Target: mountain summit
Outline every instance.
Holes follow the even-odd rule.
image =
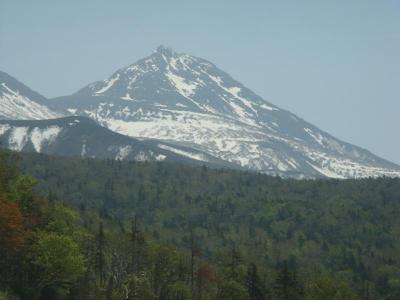
[[[262,98],[207,60],[175,51],[160,45],[151,55],[131,65],[118,70],[107,79],[90,84],[72,95],[49,100],[49,106],[60,113],[77,115],[90,117],[109,129],[128,136],[145,139],[155,139],[194,149],[245,168],[271,174],[298,177],[322,177],[347,178],[377,176],[400,176],[400,167],[382,159],[365,150],[339,140],[293,114],[276,106]]]
[[[165,46],[163,45],[159,45],[156,49],[155,53],[156,52],[162,54],[166,56],[172,56],[174,53],[173,49]]]

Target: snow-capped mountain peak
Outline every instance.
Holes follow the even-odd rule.
[[[112,130],[132,137],[156,139],[189,147],[243,167],[267,173],[287,176],[308,177],[323,176],[341,178],[375,176],[400,176],[400,167],[384,160],[361,148],[342,142],[291,113],[282,109],[263,99],[209,61],[160,46],[149,56],[118,70],[107,79],[90,84],[71,96],[61,97],[51,101],[53,108],[65,113],[72,111],[76,114],[90,117]]]
[[[225,73],[220,70],[213,64],[203,59],[185,54],[179,54],[170,49],[160,45],[152,55],[114,73],[110,78],[94,83],[76,94],[80,95],[101,96],[128,101],[145,102],[143,105],[164,106],[170,109],[182,111],[186,108],[194,112],[227,116],[253,126],[262,126],[254,120],[267,112],[280,110],[278,108],[262,99]]]

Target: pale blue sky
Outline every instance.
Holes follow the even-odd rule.
[[[400,164],[400,0],[286,1],[236,1],[232,0],[170,1],[112,1],[0,0],[0,69],[9,73],[49,98],[72,93],[90,82],[107,77],[117,69],[150,54],[160,44],[171,47],[178,52],[185,52],[208,59],[269,101],[298,115],[341,139],[366,148],[383,157]]]

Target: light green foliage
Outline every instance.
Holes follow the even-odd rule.
[[[349,285],[339,280],[334,280],[330,277],[326,276],[322,276],[309,283],[306,293],[305,300],[344,300],[342,299],[351,300],[362,300]]]
[[[52,214],[51,219],[47,225],[46,230],[50,232],[56,232],[59,234],[67,236],[71,238],[75,242],[79,244],[80,246],[85,247],[94,239],[93,235],[89,234],[88,231],[82,228],[81,221],[79,214],[75,211],[62,205],[56,204],[52,210]]]
[[[12,199],[18,203],[19,203],[20,207],[23,211],[27,211],[32,207],[33,193],[33,187],[37,184],[37,180],[31,176],[21,175],[16,178],[16,179],[13,183],[11,188],[10,199]]]
[[[8,295],[0,291],[0,300],[10,300],[8,296],[6,296]]]
[[[62,286],[72,284],[81,275],[86,271],[86,261],[80,250],[78,245],[71,237],[57,233],[41,231],[36,234],[36,242],[32,248],[32,256],[33,264],[43,271],[43,276],[38,284],[39,288],[61,285]]]

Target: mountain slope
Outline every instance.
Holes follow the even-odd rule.
[[[152,161],[170,161],[194,164],[204,164],[212,166],[229,166],[228,164],[209,155],[196,151],[182,147],[178,147],[157,141],[148,140],[144,141],[140,141],[111,131],[110,130],[100,126],[91,119],[83,117],[67,117],[58,119],[34,121],[28,120],[0,120],[0,144],[4,147],[15,151],[34,152],[67,156],[77,156],[95,158],[107,158],[119,160]]]
[[[61,115],[54,112],[44,105],[46,101],[45,97],[32,90],[6,73],[0,71],[0,119],[17,119],[21,120],[26,119],[50,119],[60,117]]]
[[[339,178],[347,178],[377,176],[400,176],[400,167],[382,159],[363,149],[341,141],[291,113],[281,109],[263,99],[206,60],[185,54],[176,53],[160,45],[152,55],[117,71],[108,79],[90,84],[72,95],[49,100],[48,105],[59,112],[87,116],[116,132],[133,137],[158,139],[190,147],[243,167],[271,174],[300,177],[312,177],[321,176]]]

